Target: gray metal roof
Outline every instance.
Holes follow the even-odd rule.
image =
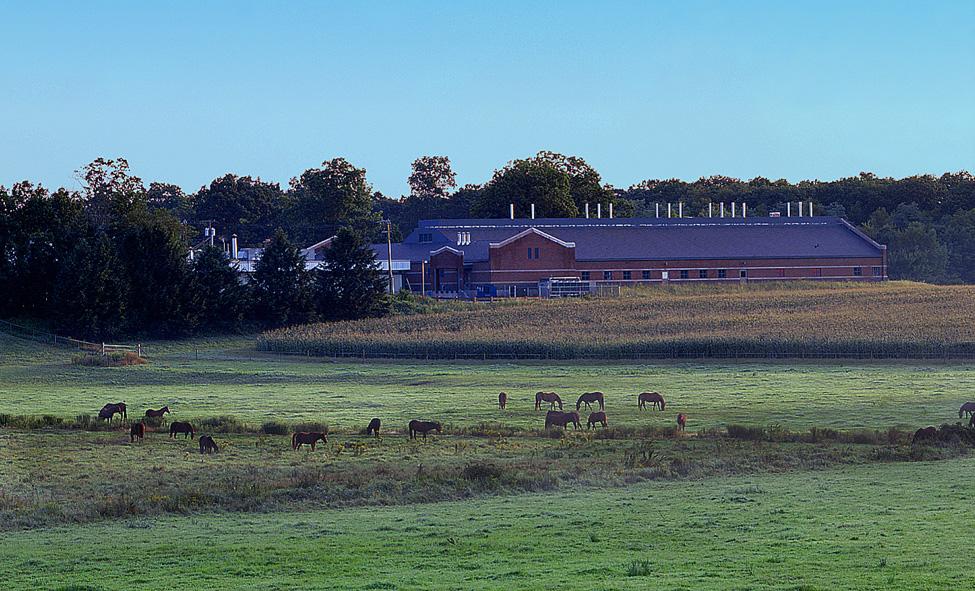
[[[463,251],[466,263],[487,260],[490,243],[496,243],[533,227],[558,239],[576,244],[576,259],[581,261],[632,260],[805,258],[814,257],[880,257],[882,247],[842,219],[833,217],[753,217],[749,218],[617,218],[587,219],[581,218],[424,220],[401,244],[394,244],[394,258],[416,260],[429,258],[429,253],[446,244]],[[470,232],[470,244],[457,245],[458,232]],[[379,255],[386,256],[386,244],[378,244],[373,246]],[[433,242],[420,243],[420,234],[429,235]]]

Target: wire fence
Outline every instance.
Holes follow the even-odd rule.
[[[133,353],[141,357],[146,357],[146,348],[141,344],[114,344],[102,342],[98,343],[76,339],[36,329],[4,320],[0,320],[0,330],[16,337],[77,350],[93,354],[108,355],[114,353]]]

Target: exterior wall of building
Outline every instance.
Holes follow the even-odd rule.
[[[465,289],[464,272],[464,256],[451,250],[445,249],[431,256],[429,262],[430,270],[428,290],[451,292]]]

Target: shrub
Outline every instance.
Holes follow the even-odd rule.
[[[503,473],[503,469],[497,465],[479,462],[466,464],[462,472],[462,477],[467,480],[472,481],[480,481],[499,480]]]
[[[650,560],[635,560],[630,563],[627,572],[627,576],[650,576],[653,572],[652,566]]]
[[[289,428],[287,424],[277,421],[267,421],[262,424],[260,431],[265,434],[272,435],[287,435],[289,432]]]
[[[297,422],[293,426],[293,430],[296,432],[314,432],[329,433],[329,428],[326,423],[314,421]]]
[[[249,431],[248,427],[234,416],[223,415],[223,416],[203,418],[200,422],[201,430],[222,433],[244,433]]]
[[[115,352],[104,355],[97,353],[90,353],[71,356],[71,363],[77,365],[96,367],[116,367],[145,364],[147,361],[133,352]]]
[[[727,434],[729,438],[756,441],[764,440],[766,439],[764,428],[732,424],[727,425]]]

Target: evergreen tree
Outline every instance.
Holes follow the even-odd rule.
[[[290,242],[283,230],[277,229],[256,265],[252,279],[255,293],[255,309],[257,319],[267,326],[284,326],[308,322],[314,319],[314,307],[312,302],[310,274],[305,267],[305,259],[298,248]]]
[[[349,228],[342,228],[326,250],[323,264],[315,273],[315,303],[321,318],[328,320],[345,320],[384,315],[388,310],[388,279],[379,269],[373,250],[362,235]]]
[[[121,334],[125,326],[129,286],[125,274],[120,271],[122,264],[112,241],[106,233],[100,233],[94,236],[79,239],[61,268],[54,296],[54,309],[57,328],[74,336],[101,339],[109,338]]]
[[[241,282],[239,272],[231,263],[227,256],[218,247],[205,247],[193,261],[192,272],[195,292],[194,302],[198,310],[201,327],[213,330],[240,330],[246,321],[250,308],[252,296],[248,285]]]

